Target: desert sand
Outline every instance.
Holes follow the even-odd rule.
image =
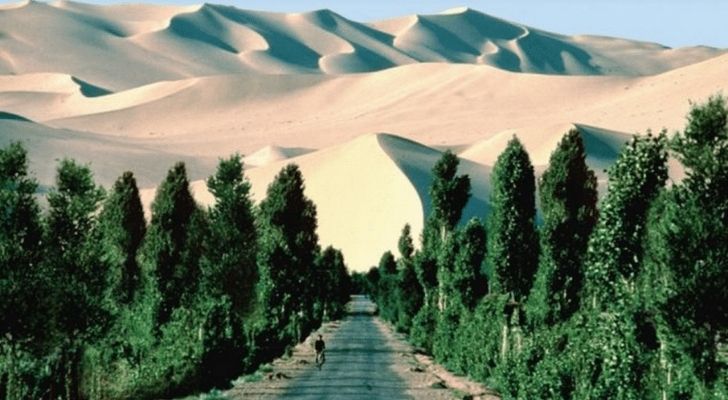
[[[657,44],[594,36],[565,36],[497,18],[471,9],[454,9],[440,14],[409,16],[367,24],[351,21],[327,9],[301,14],[268,13],[215,5],[181,7],[146,5],[101,6],[63,1],[52,3],[25,2],[0,7],[0,145],[20,139],[29,150],[32,168],[44,191],[52,187],[57,160],[67,156],[92,165],[97,181],[108,188],[125,169],[135,172],[148,210],[155,188],[176,160],[186,161],[197,199],[206,206],[213,202],[203,180],[213,173],[218,159],[237,151],[244,155],[255,200],[261,200],[270,181],[285,163],[299,163],[306,179],[306,192],[318,206],[320,243],[342,249],[350,269],[364,270],[375,264],[385,250],[396,250],[396,238],[406,222],[417,235],[429,210],[429,170],[445,148],[460,155],[462,172],[470,175],[474,189],[463,219],[487,216],[490,168],[513,134],[523,141],[538,171],[542,171],[562,134],[575,127],[585,136],[589,165],[597,171],[603,190],[606,168],[615,160],[623,143],[634,133],[680,129],[691,103],[722,91],[728,93],[728,55],[725,50],[702,47],[671,49]]]

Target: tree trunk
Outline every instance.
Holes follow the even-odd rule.
[[[505,323],[502,328],[502,333],[501,354],[501,360],[505,360],[506,357],[508,352],[508,336],[509,330],[508,325],[509,324]]]

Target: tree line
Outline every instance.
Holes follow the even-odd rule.
[[[669,139],[665,132],[632,137],[608,172],[608,192],[598,203],[596,175],[586,165],[584,144],[578,131],[572,130],[561,139],[538,183],[528,154],[515,136],[497,160],[492,171],[491,211],[486,223],[477,218],[457,225],[470,194],[469,176],[457,174],[458,158],[446,151],[434,167],[431,189],[432,209],[420,237],[421,247],[415,251],[410,226],[405,226],[399,240],[399,259],[387,251],[377,267],[353,280],[375,297],[381,316],[446,367],[488,384],[506,399],[728,399],[728,167],[728,114],[725,99],[716,95],[703,104],[693,105],[684,129]],[[683,180],[666,186],[669,156],[679,161],[687,172]],[[536,225],[536,188],[543,222]]]
[[[146,223],[134,174],[126,171],[107,192],[95,183],[90,168],[67,158],[59,163],[55,185],[47,194],[47,208],[40,206],[36,195],[38,184],[28,171],[27,151],[17,142],[0,150],[0,397],[6,399],[137,399],[167,397],[228,385],[230,380],[288,351],[324,321],[341,317],[349,295],[349,277],[341,251],[328,247],[322,251],[318,243],[316,207],[304,194],[304,182],[298,166],[286,165],[268,187],[267,197],[255,207],[239,154],[220,160],[216,173],[205,182],[216,201],[207,209],[193,199],[184,163],[174,165],[158,188],[151,209],[151,220]]]

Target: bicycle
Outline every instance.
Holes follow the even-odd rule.
[[[322,367],[325,362],[325,352],[323,351],[319,352],[317,352],[316,355],[315,362],[318,369],[321,370]]]

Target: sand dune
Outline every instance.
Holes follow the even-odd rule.
[[[91,167],[97,182],[109,188],[124,171],[130,170],[134,171],[140,186],[145,187],[156,186],[166,175],[167,169],[178,160],[185,161],[189,166],[191,177],[196,180],[207,176],[207,171],[213,170],[216,163],[216,158],[192,157],[158,148],[150,148],[141,141],[121,140],[111,137],[100,137],[96,134],[60,129],[55,129],[28,120],[21,116],[4,118],[0,111],[0,147],[5,146],[11,142],[20,141],[29,150],[30,169],[43,188],[52,186],[55,178],[58,161],[64,158],[72,158]]]
[[[725,50],[702,47],[670,49],[657,44],[594,36],[563,36],[463,8],[432,15],[415,15],[367,24],[356,22],[328,10],[291,14],[243,10],[221,5],[175,6],[129,5],[100,6],[63,1],[52,3],[30,2],[0,6],[0,146],[17,139],[25,143],[30,153],[31,167],[45,189],[53,183],[57,159],[71,157],[91,165],[99,182],[108,187],[126,169],[136,173],[148,208],[155,188],[176,160],[186,161],[197,198],[205,205],[213,202],[203,180],[213,173],[218,158],[237,152],[243,154],[257,201],[280,168],[291,161],[301,165],[309,196],[318,204],[321,244],[341,247],[351,267],[364,270],[376,262],[383,251],[393,249],[402,226],[409,222],[417,236],[429,211],[430,170],[444,148],[456,149],[462,160],[461,171],[472,176],[473,196],[463,218],[487,216],[490,168],[514,133],[524,142],[538,173],[543,170],[562,134],[575,126],[584,136],[590,166],[597,171],[603,188],[606,170],[631,134],[667,128],[670,132],[683,127],[690,100],[700,101],[717,92],[728,93],[728,55]],[[673,160],[673,177],[683,172]]]
[[[300,166],[306,182],[306,194],[316,203],[318,214],[318,231],[322,245],[332,245],[342,250],[349,266],[359,270],[375,265],[382,253],[388,250],[397,252],[396,243],[403,225],[409,223],[414,233],[420,231],[431,206],[428,192],[431,181],[430,171],[442,152],[394,135],[384,134],[369,134],[340,145],[304,155],[271,163],[246,172],[253,189],[253,197],[257,202],[264,198],[268,186],[280,169],[290,162]],[[460,171],[472,177],[473,195],[464,212],[463,222],[475,217],[484,218],[488,211],[490,168],[463,159]],[[196,199],[202,204],[211,205],[215,200],[207,190],[205,181],[194,181],[192,186]],[[142,190],[142,196],[147,212],[154,197],[154,189]]]
[[[237,73],[292,74],[298,73],[343,74],[374,71],[420,62],[449,62],[488,65],[510,71],[570,75],[651,75],[698,62],[723,54],[725,50],[703,47],[672,49],[656,44],[601,37],[559,35],[496,18],[471,9],[460,9],[441,14],[409,16],[394,20],[365,24],[350,20],[330,10],[291,14],[243,10],[223,5],[179,6],[127,5],[100,6],[64,1],[49,3],[32,1],[0,8],[0,73],[24,74],[49,71],[70,75],[113,92],[163,80],[177,80],[195,76]]]
[[[491,139],[504,132],[518,132],[527,142],[534,141],[534,146],[529,147],[538,163],[546,163],[549,151],[535,149],[542,144],[556,144],[556,137],[574,124],[600,127],[629,134],[665,128],[673,132],[683,126],[690,100],[700,100],[720,91],[728,92],[728,56],[720,57],[651,77],[553,76],[505,72],[494,68],[452,64],[415,64],[372,73],[340,76],[302,75],[277,76],[236,74],[157,83],[100,97],[85,97],[77,91],[69,94],[17,92],[0,81],[0,109],[21,115],[57,128],[86,131],[122,137],[132,137],[175,148],[188,155],[217,156],[235,151],[249,154],[273,143],[287,147],[324,148],[376,131],[392,132],[431,146],[460,146]],[[488,158],[469,158],[481,163],[492,164],[496,152]]]

